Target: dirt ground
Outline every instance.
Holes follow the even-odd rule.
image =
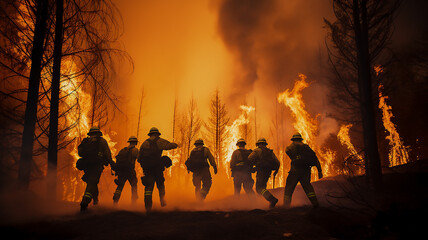
[[[361,200],[373,193],[351,190],[352,184],[340,178],[326,179],[313,183],[321,204],[321,208],[313,209],[299,185],[294,193],[292,209],[281,209],[283,188],[271,190],[280,200],[278,207],[269,210],[265,201],[259,197],[248,199],[246,195],[238,199],[231,196],[223,199],[201,203],[191,202],[186,206],[175,206],[170,196],[168,208],[162,209],[155,204],[155,211],[149,214],[144,213],[142,199],[137,206],[122,204],[115,206],[102,202],[96,206],[91,205],[86,213],[80,213],[78,203],[60,202],[49,202],[34,193],[25,193],[3,194],[1,201],[1,218],[0,226],[3,236],[11,235],[15,239],[419,239],[421,233],[425,235],[428,214],[426,203],[428,199],[428,172],[394,172],[384,175],[384,187],[382,192],[366,201]]]

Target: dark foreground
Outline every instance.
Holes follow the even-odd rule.
[[[78,211],[78,203],[61,203],[68,204],[68,209],[74,210],[54,215],[46,215],[38,218],[28,212],[29,217],[22,221],[24,214],[20,215],[21,220],[10,218],[12,209],[2,209],[1,223],[0,227],[3,236],[11,236],[15,239],[418,239],[426,235],[428,211],[427,205],[428,173],[424,172],[416,173],[393,173],[385,176],[385,187],[382,193],[382,206],[371,205],[368,201],[356,203],[346,197],[339,205],[340,199],[334,198],[323,202],[322,207],[315,209],[307,205],[297,206],[290,209],[283,209],[279,207],[272,210],[262,209],[256,209],[228,211],[191,211],[181,210],[155,211],[148,215],[143,211],[135,211],[103,206],[93,207],[83,214]],[[329,185],[327,189],[331,190],[333,181],[321,181],[314,183],[316,191],[324,185]],[[14,207],[20,204],[16,201]],[[328,203],[334,201],[334,206]],[[318,190],[323,194],[329,194]]]

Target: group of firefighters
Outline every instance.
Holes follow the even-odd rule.
[[[139,162],[143,170],[144,176],[140,178],[145,187],[144,194],[145,210],[150,213],[152,206],[152,196],[155,184],[158,189],[161,207],[166,206],[165,195],[165,179],[163,174],[164,170],[172,165],[171,158],[162,155],[163,150],[169,150],[177,148],[177,144],[161,138],[159,130],[154,127],[150,129],[147,139],[141,144],[140,149],[136,148],[139,140],[133,136],[128,139],[129,145],[119,151],[114,162],[107,141],[102,137],[102,133],[98,127],[92,127],[88,133],[88,137],[83,140],[77,149],[80,157],[75,166],[84,172],[82,179],[86,184],[86,188],[80,204],[82,212],[86,210],[91,201],[94,205],[98,203],[98,183],[104,167],[110,165],[117,177],[114,181],[117,186],[113,196],[113,202],[118,203],[124,186],[127,181],[130,183],[132,191],[132,203],[137,200],[137,187],[138,181],[135,169],[135,161]],[[246,142],[241,137],[236,144],[238,148],[233,152],[230,162],[230,168],[232,173],[235,195],[239,195],[242,186],[247,194],[254,195],[252,173],[256,173],[255,190],[269,202],[269,207],[273,209],[279,200],[267,189],[267,183],[273,172],[273,177],[277,175],[280,166],[280,162],[274,153],[272,149],[266,148],[268,144],[264,138],[259,139],[254,150],[246,149]],[[291,138],[292,142],[285,150],[291,160],[291,165],[284,192],[284,207],[289,207],[291,203],[291,197],[298,182],[300,182],[304,191],[314,207],[319,207],[318,201],[311,183],[311,167],[316,166],[319,178],[323,177],[321,167],[315,153],[308,145],[304,143],[301,135],[297,133]],[[196,198],[201,201],[205,199],[212,185],[210,165],[217,175],[217,166],[213,156],[208,148],[204,144],[203,139],[197,139],[194,143],[195,147],[190,153],[189,157],[185,163],[188,172],[192,172]]]

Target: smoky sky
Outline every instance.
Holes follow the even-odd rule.
[[[220,3],[218,13],[218,31],[226,47],[234,56],[237,70],[233,79],[234,85],[239,87],[234,89],[230,94],[230,100],[238,99],[242,95],[252,91],[259,85],[265,86],[270,90],[282,91],[293,86],[294,81],[299,73],[319,76],[325,48],[324,44],[326,32],[323,26],[323,17],[329,18],[332,14],[330,1],[324,0],[312,0],[302,1],[292,0],[288,1],[272,0],[257,1],[235,0],[225,0]]]

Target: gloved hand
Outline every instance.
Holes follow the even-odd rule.
[[[217,167],[213,167],[214,169],[214,174],[217,174]]]

